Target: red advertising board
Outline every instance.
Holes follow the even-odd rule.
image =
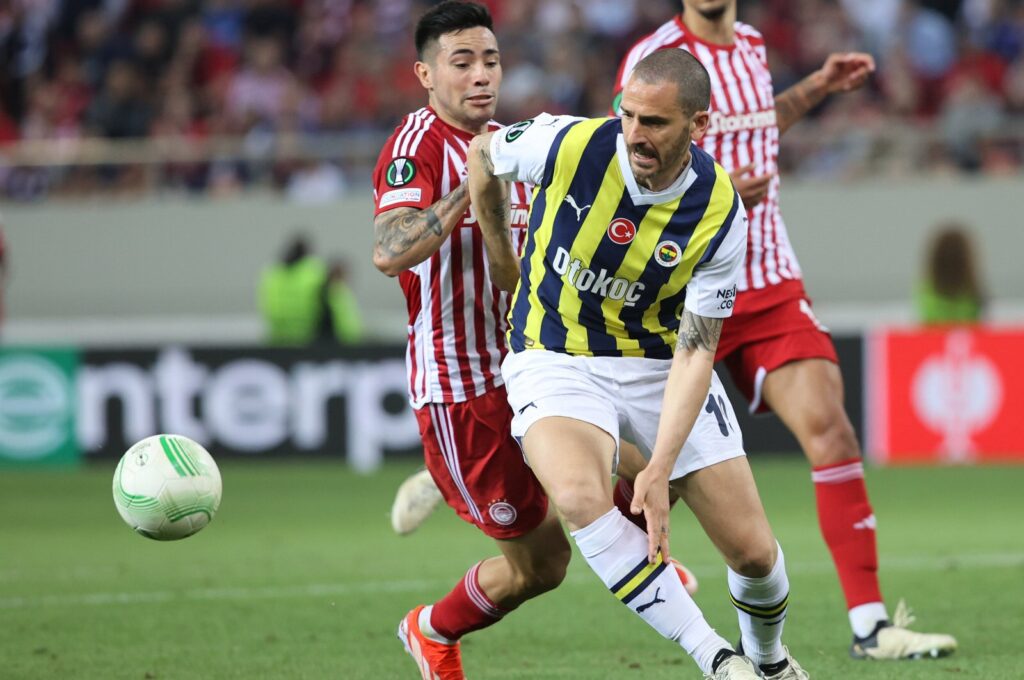
[[[1024,462],[1024,329],[951,328],[947,329],[875,331],[867,341],[865,405],[868,453],[878,463],[921,463]]]

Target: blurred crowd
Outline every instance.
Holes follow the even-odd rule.
[[[373,150],[404,114],[425,104],[425,94],[413,74],[412,28],[428,1],[424,0],[8,0],[0,4],[0,195],[26,199],[52,192],[163,187],[223,194],[256,184],[278,188],[301,200],[336,196],[351,182],[363,186]],[[739,0],[739,17],[763,31],[770,48],[769,58],[778,92],[820,66],[829,52],[860,49],[876,55],[878,75],[862,92],[833,99],[787,136],[782,155],[783,171],[807,177],[839,177],[944,171],[1017,172],[1022,160],[1021,114],[1024,110],[1024,0]],[[484,0],[494,13],[505,73],[498,119],[511,122],[543,111],[599,115],[607,113],[618,62],[631,43],[681,9],[678,0]],[[4,149],[24,140],[55,140],[68,144],[90,137],[152,140],[155,151],[224,137],[240,139],[244,157],[227,152],[198,159],[135,168],[114,163],[83,167],[3,163]],[[343,141],[334,159],[292,153],[286,161],[258,162],[290,139],[293,151],[313,135],[337,134]]]

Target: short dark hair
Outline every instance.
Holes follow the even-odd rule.
[[[445,34],[475,27],[483,27],[493,31],[493,22],[490,12],[485,6],[472,2],[465,2],[454,0],[445,0],[428,11],[419,19],[415,32],[415,45],[418,57],[421,61],[427,46]]]
[[[688,114],[708,110],[710,105],[711,87],[709,74],[700,61],[686,50],[674,48],[656,50],[641,60],[634,69],[632,75],[649,84],[655,84],[667,81],[675,83],[679,91],[679,105]]]

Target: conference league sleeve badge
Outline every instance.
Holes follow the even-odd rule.
[[[388,185],[392,187],[401,187],[410,183],[416,175],[416,168],[412,159],[404,157],[400,157],[392,160],[388,166],[385,173],[385,180]]]
[[[533,119],[523,121],[519,122],[507,128],[505,135],[506,142],[511,143],[515,141],[532,125],[534,121]]]

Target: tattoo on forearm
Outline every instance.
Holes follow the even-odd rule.
[[[433,207],[431,207],[425,210],[425,216],[427,224],[427,228],[437,236],[441,236],[443,232],[443,227]]]
[[[490,208],[490,212],[494,219],[494,224],[504,231],[508,229],[510,225],[510,208],[508,200],[503,200]]]
[[[815,106],[824,99],[825,93],[813,83],[812,79],[808,77],[800,81],[786,90],[775,98],[776,121],[780,132],[785,131]]]
[[[713,352],[717,349],[724,319],[699,316],[684,309],[678,336],[677,350],[693,350],[702,349]]]
[[[402,255],[419,242],[427,238],[444,236],[444,222],[458,218],[466,208],[461,205],[469,190],[467,184],[463,183],[431,206],[421,211],[398,211],[393,215],[384,214],[375,222],[376,242],[377,249],[386,255],[392,257]]]

